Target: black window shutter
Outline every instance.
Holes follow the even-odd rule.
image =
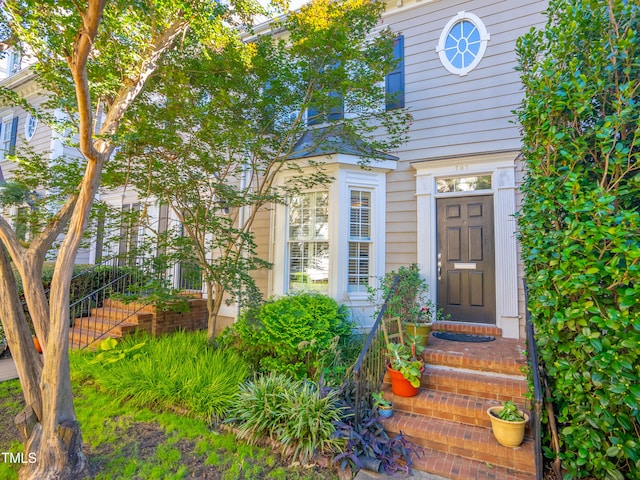
[[[395,41],[393,53],[394,53],[394,58],[398,60],[397,67],[387,75],[385,83],[386,95],[386,110],[391,110],[400,108],[404,108],[405,104],[404,97],[404,38],[401,34]]]
[[[15,150],[17,138],[18,117],[17,116],[13,118],[11,128],[11,134],[9,148],[8,154],[15,154]]]

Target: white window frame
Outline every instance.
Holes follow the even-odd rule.
[[[36,116],[29,112],[26,117],[24,129],[24,136],[26,141],[31,141],[35,134],[38,124],[38,120]]]
[[[328,162],[324,171],[335,179],[327,187],[329,194],[329,275],[328,295],[338,301],[351,307],[352,311],[359,310],[364,312],[356,316],[367,322],[370,317],[368,295],[367,291],[348,291],[348,272],[350,193],[353,189],[371,192],[371,229],[372,247],[369,254],[370,260],[369,273],[371,278],[383,275],[385,268],[386,205],[385,199],[386,187],[386,173],[396,167],[396,162],[391,160],[376,162],[367,171],[359,167],[357,157],[346,155],[333,155],[328,158],[324,157],[316,157],[312,160]],[[288,210],[286,205],[278,205],[274,208],[271,223],[271,241],[270,258],[274,266],[270,272],[269,293],[275,295],[286,295],[288,286],[287,227]],[[283,186],[295,172],[280,174],[277,184]]]
[[[441,33],[436,49],[442,64],[449,72],[461,76],[465,76],[479,64],[483,57],[487,47],[487,44],[490,39],[490,35],[481,19],[477,16],[470,12],[460,11],[446,24]],[[468,66],[461,68],[454,66],[447,56],[445,49],[446,41],[453,27],[458,23],[464,21],[472,23],[477,29],[480,36],[480,43],[479,50],[473,61]]]
[[[290,269],[291,265],[292,245],[295,243],[303,243],[308,245],[313,244],[327,244],[327,250],[330,256],[331,244],[329,237],[323,238],[318,238],[309,236],[297,238],[290,237],[291,229],[291,225],[290,221],[291,215],[291,204],[287,208],[286,235],[285,233],[286,246],[285,285],[285,291],[298,290],[291,286],[290,280],[291,276]],[[297,197],[313,195],[315,197],[313,209],[317,210],[317,197],[319,194],[326,193],[328,198],[328,193],[321,190],[315,189],[309,191],[301,192],[293,197]],[[315,291],[326,294],[328,292],[324,286],[317,289],[311,288],[303,288],[299,290]],[[327,215],[327,227],[330,228],[332,215],[330,213],[329,203],[327,205],[326,213]],[[328,286],[331,274],[330,265],[327,265],[327,281],[326,285]],[[317,225],[317,222],[312,225]]]

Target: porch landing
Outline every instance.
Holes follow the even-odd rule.
[[[502,339],[500,329],[490,326],[444,322],[433,329],[494,336],[496,340],[484,343],[470,343],[449,341],[430,336],[424,355],[425,367],[417,397],[405,398],[394,395],[386,377],[383,389],[387,398],[394,401],[394,415],[383,422],[386,430],[393,435],[402,432],[424,448],[425,454],[413,464],[415,469],[455,480],[535,480],[535,466],[532,437],[528,428],[523,443],[519,448],[509,448],[499,445],[492,435],[487,409],[506,400],[512,400],[521,408],[526,407],[527,382],[522,370],[526,363],[524,340]]]

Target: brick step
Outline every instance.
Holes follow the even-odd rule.
[[[502,337],[502,329],[492,325],[473,323],[456,322],[442,321],[436,321],[438,322],[433,322],[431,330],[434,331],[443,331],[476,335]]]
[[[111,298],[109,298],[104,300],[102,308],[109,309],[120,310],[132,312],[148,313],[152,314],[156,312],[156,304],[147,304],[139,302],[133,302],[127,303]]]
[[[70,345],[78,345],[83,346],[87,345],[97,347],[101,341],[109,337],[118,339],[120,336],[110,333],[98,332],[93,330],[78,328],[75,327],[70,329],[69,334],[69,339]]]
[[[119,321],[126,320],[131,323],[136,323],[140,324],[152,322],[153,317],[153,313],[144,311],[137,312],[135,309],[129,308],[118,308],[110,306],[103,306],[98,308],[92,308],[91,311],[90,316],[94,317],[98,317],[114,321]]]
[[[393,417],[381,420],[386,431],[393,434],[402,432],[418,445],[447,454],[463,458],[531,474],[535,473],[535,465],[533,449],[533,443],[529,430],[525,436],[523,444],[517,448],[510,448],[500,445],[495,439],[490,429],[478,426],[465,425],[455,422],[396,411],[394,411]],[[456,464],[457,458],[451,463]]]
[[[525,397],[528,387],[526,379],[523,375],[512,375],[489,373],[483,373],[473,370],[457,369],[427,364],[421,378],[421,388],[433,391],[445,392],[501,402],[510,400],[521,406],[525,405]]]
[[[511,469],[465,458],[431,449],[429,448],[424,448],[424,454],[419,459],[413,458],[414,463],[413,468],[449,479],[454,480],[535,480],[536,474],[521,472]]]
[[[524,346],[520,340],[497,338],[493,341],[482,343],[470,343],[449,341],[430,336],[427,347],[423,354],[426,365],[438,365],[484,372],[492,372],[513,375],[522,375],[522,367],[526,367],[526,359],[523,354]]]
[[[417,396],[408,398],[391,394],[391,386],[387,384],[381,388],[385,393],[385,398],[392,400],[394,404],[394,411],[401,411],[409,414],[422,415],[427,417],[453,421],[469,425],[490,428],[491,422],[486,412],[488,408],[501,405],[500,401],[480,398],[473,396],[463,395],[427,389],[420,389]]]
[[[145,330],[144,325],[140,325],[136,323],[122,321],[120,320],[110,320],[99,317],[86,317],[75,320],[74,327],[87,330],[93,330],[97,332],[109,332],[119,337],[124,335],[128,335],[138,330]]]

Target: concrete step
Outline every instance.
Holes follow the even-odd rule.
[[[529,431],[522,445],[516,448],[510,448],[500,445],[495,439],[491,430],[480,426],[465,425],[457,422],[411,414],[400,411],[395,411],[391,418],[382,420],[385,430],[393,434],[402,432],[414,442],[419,445],[445,454],[530,474],[535,474],[535,464],[533,450],[533,443]]]

